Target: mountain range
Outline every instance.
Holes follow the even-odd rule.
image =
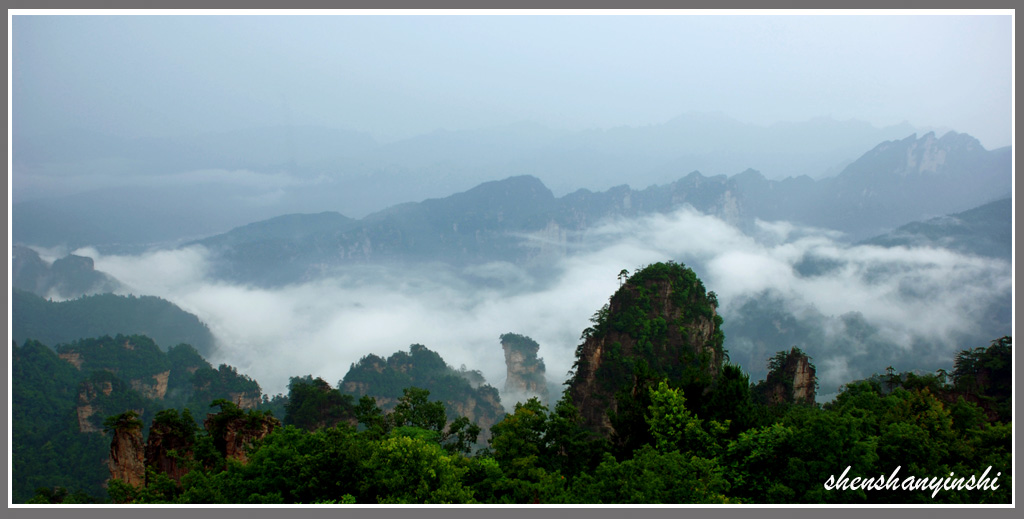
[[[865,240],[860,243],[887,247],[924,247],[943,248],[975,255],[1011,260],[1013,241],[1013,213],[1012,198],[1005,198],[965,211],[921,221],[911,222],[887,233]]]
[[[12,135],[13,234],[16,242],[44,246],[66,246],[71,250],[84,245],[123,251],[146,245],[174,243],[220,233],[247,223],[289,213],[335,211],[359,218],[396,204],[464,191],[484,182],[523,174],[537,177],[560,197],[580,188],[602,192],[626,180],[638,187],[669,183],[696,169],[711,177],[756,168],[768,178],[831,176],[879,142],[900,138],[919,130],[907,124],[878,128],[859,121],[837,121],[826,118],[764,126],[743,123],[719,114],[689,113],[657,125],[566,132],[526,122],[476,130],[439,131],[394,142],[379,142],[360,132],[310,127],[278,127],[155,140],[116,137],[78,130],[50,135]]]
[[[394,206],[357,220],[333,212],[288,215],[246,225],[223,234],[192,242],[207,247],[214,259],[218,278],[273,285],[311,279],[350,264],[418,261],[464,265],[503,261],[530,268],[546,266],[552,258],[565,257],[590,229],[609,218],[668,213],[687,205],[748,231],[759,221],[783,221],[840,231],[847,242],[855,242],[888,232],[908,223],[963,211],[1010,195],[1012,162],[1009,148],[987,151],[969,135],[950,132],[938,139],[933,133],[881,143],[832,177],[816,180],[806,176],[774,181],[751,169],[731,177],[723,175],[708,177],[696,171],[672,183],[635,190],[624,184],[598,193],[583,189],[558,197],[536,177],[523,175],[485,183],[456,195]]]

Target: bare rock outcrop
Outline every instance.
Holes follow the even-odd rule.
[[[164,399],[167,392],[170,369],[159,373],[155,374],[148,378],[142,379],[131,380],[130,385],[133,390],[137,391],[147,399],[160,400]]]
[[[281,423],[271,416],[255,424],[249,423],[248,419],[239,419],[229,422],[224,438],[226,448],[225,455],[226,459],[234,459],[244,464],[248,462],[247,453],[248,448],[255,442],[264,438],[271,433]]]
[[[478,440],[482,442],[490,437],[490,428],[503,418],[502,406],[497,389],[487,385],[483,385],[476,389],[476,397],[470,396],[463,400],[450,400],[445,402],[446,406],[450,408],[459,416],[464,416],[481,428],[481,433]]]
[[[100,395],[109,396],[113,391],[113,385],[111,381],[102,380],[98,381],[87,380],[82,383],[79,390],[78,401],[76,408],[76,412],[78,420],[79,430],[84,433],[100,432],[101,428],[94,423],[93,415],[95,415],[97,406],[93,404]]]
[[[230,392],[228,395],[232,401],[242,409],[256,409],[261,401],[261,393],[257,392]]]

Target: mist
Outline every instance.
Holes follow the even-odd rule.
[[[95,259],[96,268],[126,283],[132,293],[161,296],[198,315],[211,329],[220,347],[210,363],[228,363],[258,381],[266,394],[286,392],[288,377],[311,374],[337,384],[352,364],[369,353],[387,356],[416,342],[440,353],[450,365],[480,370],[491,385],[502,388],[506,371],[498,335],[515,331],[538,341],[549,379],[561,384],[574,361],[574,351],[590,318],[618,288],[617,273],[672,259],[693,268],[708,290],[717,292],[729,356],[757,381],[771,355],[796,344],[809,354],[818,368],[819,396],[833,396],[841,384],[882,372],[891,364],[898,370],[950,368],[955,353],[1010,333],[987,317],[1000,304],[1010,305],[1012,279],[1008,262],[929,248],[887,248],[843,245],[839,233],[778,222],[760,222],[749,236],[721,219],[684,208],[671,214],[609,221],[586,232],[578,248],[558,261],[550,280],[506,262],[459,269],[439,264],[408,268],[353,265],[337,276],[273,290],[227,283],[209,277],[207,252],[199,246],[127,256],[103,255],[88,247],[75,252]],[[752,325],[754,319],[768,319],[775,328],[801,328],[801,344],[764,342],[765,325]],[[765,318],[765,307],[776,314]]]
[[[578,130],[649,125],[690,110],[723,111],[748,122],[762,124],[830,115],[840,120],[855,118],[883,126],[908,121],[925,126],[947,126],[974,135],[990,148],[1010,143],[1012,76],[1012,18],[1008,16],[693,16],[678,12],[668,16],[16,16],[12,20],[12,93],[18,103],[12,123],[24,133],[44,134],[57,128],[76,127],[115,135],[167,137],[280,125],[317,125],[365,131],[386,142],[440,130],[464,130],[528,120],[559,128]]]

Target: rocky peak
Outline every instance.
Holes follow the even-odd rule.
[[[108,464],[111,479],[118,479],[134,487],[139,487],[145,485],[145,453],[142,437],[142,424],[139,420],[137,413],[129,411],[113,418],[109,425],[113,433]]]
[[[902,174],[917,173],[934,173],[946,162],[946,151],[945,147],[940,145],[933,132],[929,132],[920,139],[912,143],[907,147],[905,163],[897,172]]]
[[[634,407],[637,396],[645,394],[648,386],[666,378],[679,387],[687,387],[700,394],[707,392],[721,370],[724,355],[721,317],[716,314],[717,299],[713,292],[708,292],[692,270],[680,264],[670,262],[651,265],[630,276],[627,271],[620,272],[620,288],[593,318],[594,326],[584,331],[576,355],[577,359],[569,384],[569,394],[589,429],[607,436],[624,433],[615,429],[615,417],[621,411],[627,413]]]
[[[767,405],[775,405],[783,403],[811,404],[815,402],[817,384],[815,367],[810,361],[810,357],[798,348],[794,346],[789,352],[783,351],[778,352],[768,363],[768,374],[765,380],[760,382],[755,386],[754,391]]]
[[[501,344],[504,352],[507,371],[506,381],[504,387],[507,402],[525,402],[531,397],[537,396],[545,404],[548,400],[548,392],[543,359],[536,357],[540,345],[531,338],[522,335],[511,333],[507,333],[500,336]]]

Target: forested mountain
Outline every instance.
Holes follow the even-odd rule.
[[[194,315],[187,312],[170,302],[154,296],[122,296],[109,293],[92,295],[64,301],[51,301],[16,288],[12,290],[11,329],[13,341],[21,343],[30,338],[52,346],[72,342],[81,338],[95,337],[112,334],[136,334],[148,336],[165,348],[183,343],[192,345],[203,355],[210,355],[216,348],[215,339],[207,326]]]
[[[105,418],[131,410],[148,423],[162,408],[189,409],[196,418],[205,416],[211,402],[223,398],[250,408],[262,403],[262,394],[256,382],[224,364],[215,369],[191,346],[182,343],[164,351],[148,337],[118,335],[73,341],[54,348],[34,340],[12,345],[12,466],[14,502],[26,502],[39,487],[62,487],[83,491],[98,497],[105,494],[104,483],[109,476],[106,462],[111,440],[103,431]]]
[[[519,176],[483,184],[465,192],[438,199],[399,205],[355,221],[336,214],[288,215],[288,227],[305,230],[284,237],[280,231],[281,219],[259,222],[197,242],[213,252],[216,274],[230,280],[273,285],[309,279],[358,263],[442,262],[457,265],[503,261],[538,269],[569,253],[589,229],[612,216],[628,217],[670,212],[686,205],[743,228],[751,229],[755,220],[779,220],[842,231],[852,240],[862,239],[914,221],[960,211],[1009,195],[1011,180],[1010,148],[986,151],[969,135],[950,133],[938,139],[931,133],[881,144],[845,168],[838,176],[814,181],[807,177],[770,180],[752,170],[733,176],[707,177],[696,171],[670,184],[635,190],[623,185],[600,193],[582,190],[557,198],[537,177]]]
[[[568,386],[568,394],[579,411],[587,428],[610,440],[616,448],[630,451],[651,440],[650,432],[641,419],[650,403],[648,390],[662,380],[670,379],[685,392],[688,401],[699,406],[720,377],[726,354],[723,345],[722,318],[716,314],[717,301],[714,292],[708,292],[692,270],[676,263],[658,263],[630,275],[622,274],[624,283],[605,306],[595,313],[592,327],[584,331]]]
[[[358,399],[365,396],[374,398],[375,404],[385,411],[390,411],[401,401],[405,388],[416,387],[429,391],[431,398],[443,402],[448,420],[464,416],[487,432],[505,414],[497,389],[486,383],[478,383],[483,379],[479,372],[456,369],[446,364],[440,355],[420,344],[412,344],[408,352],[398,351],[386,359],[371,354],[364,357],[354,364],[339,383],[339,390]]]

